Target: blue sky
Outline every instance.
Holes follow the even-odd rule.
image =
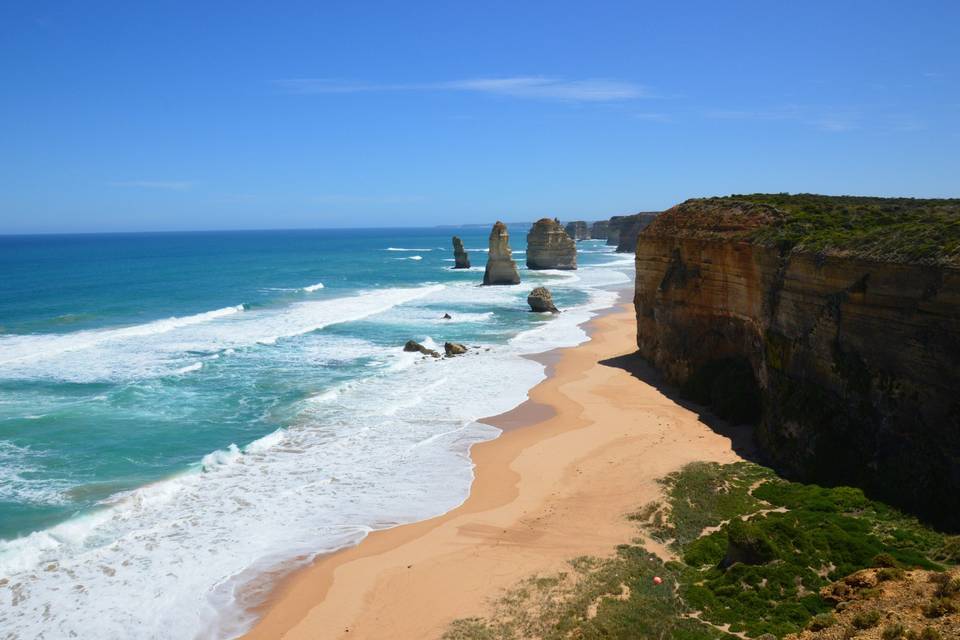
[[[667,207],[689,197],[760,191],[947,197],[960,194],[960,1],[642,2],[54,2],[7,0],[0,5],[0,233],[357,226],[401,226],[533,219],[544,214],[583,220]]]

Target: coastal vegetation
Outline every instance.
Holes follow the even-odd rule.
[[[740,202],[772,206],[780,212],[774,223],[748,233],[749,237],[760,244],[776,246],[784,250],[850,255],[880,261],[960,266],[960,199],[935,199],[889,198],[780,193],[739,195],[709,199],[705,202],[720,204]]]
[[[784,638],[792,634],[825,632],[840,625],[846,638],[881,624],[881,608],[872,604],[887,596],[884,587],[930,575],[931,592],[920,605],[926,613],[923,626],[894,621],[883,627],[884,637],[934,637],[939,625],[952,625],[960,604],[960,580],[950,568],[960,562],[957,539],[942,534],[884,504],[866,498],[861,490],[847,487],[827,488],[782,480],[764,466],[744,462],[732,464],[694,463],[663,479],[664,500],[645,505],[629,517],[638,523],[644,535],[670,551],[674,557],[653,554],[640,538],[618,547],[611,558],[574,558],[568,571],[554,575],[533,577],[504,594],[493,606],[491,617],[456,620],[444,640],[482,640],[630,638],[673,638],[683,640],[710,640],[720,638]]]

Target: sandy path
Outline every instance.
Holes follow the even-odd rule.
[[[691,412],[620,367],[603,361],[635,352],[635,322],[632,305],[627,305],[590,323],[591,340],[578,347],[553,353],[550,377],[533,389],[525,406],[487,421],[507,429],[499,438],[472,448],[477,473],[469,499],[459,508],[431,520],[374,533],[356,547],[324,557],[284,582],[266,607],[263,619],[246,637],[259,640],[355,638],[420,640],[439,637],[454,618],[483,615],[492,597],[531,574],[559,570],[569,559],[583,554],[609,555],[617,544],[631,540],[638,532],[623,516],[659,496],[657,479],[693,460],[737,461],[729,439],[712,431]]]

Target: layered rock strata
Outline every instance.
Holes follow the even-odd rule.
[[[542,218],[533,224],[527,235],[526,265],[530,269],[560,269],[569,270],[577,268],[577,255],[576,244],[556,219]]]
[[[469,256],[463,245],[462,240],[457,236],[453,236],[452,240],[455,264],[453,268],[456,269],[469,269],[471,265],[470,266]]]
[[[590,239],[589,227],[585,221],[574,221],[567,224],[565,229],[567,234],[576,241],[585,240]]]
[[[591,239],[599,240],[600,239],[606,240],[608,236],[609,221],[596,221],[592,223],[590,230],[590,235]]]
[[[771,462],[789,476],[807,481],[858,486],[877,497],[950,529],[960,529],[960,258],[938,231],[925,231],[922,218],[915,233],[930,235],[930,246],[890,232],[884,251],[824,248],[814,251],[783,240],[799,220],[773,205],[733,199],[690,200],[663,213],[641,234],[637,245],[635,301],[639,352],[695,398],[721,408],[720,413],[742,419],[755,418],[757,440]],[[874,199],[881,224],[895,224],[905,214],[895,205]],[[937,260],[914,260],[909,257],[939,243],[945,248]],[[850,213],[850,225],[841,225],[834,241],[843,241],[861,218]],[[960,204],[956,204],[956,222],[941,227],[947,231],[960,225]],[[807,219],[833,224],[814,211]],[[763,236],[782,239],[765,243]]]
[[[489,239],[489,252],[483,280],[483,285],[501,285],[520,284],[520,279],[516,265],[512,258],[512,253],[509,243],[509,234],[505,224],[498,220],[493,227]]]
[[[640,213],[624,216],[620,219],[617,237],[617,247],[616,251],[622,253],[633,253],[635,249],[638,235],[655,220],[659,212],[640,212]]]

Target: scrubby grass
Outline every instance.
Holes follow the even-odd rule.
[[[710,199],[714,201],[729,200],[771,205],[786,214],[780,223],[760,229],[753,234],[753,239],[759,243],[810,252],[839,252],[885,261],[953,265],[960,263],[960,199],[930,199],[829,196],[810,194],[752,194]]]
[[[675,638],[681,640],[707,640],[732,637],[725,630],[755,638],[767,633],[779,638],[806,628],[824,628],[832,619],[832,606],[818,594],[830,582],[869,567],[882,567],[880,580],[900,580],[906,567],[941,568],[935,560],[950,550],[951,541],[888,506],[867,499],[859,489],[827,488],[782,481],[766,468],[747,463],[726,464],[694,463],[664,479],[665,503],[642,508],[634,518],[644,523],[649,534],[671,545],[683,561],[665,563],[636,544],[621,546],[613,559],[578,559],[569,574],[525,582],[496,602],[494,618],[459,620],[444,637],[448,640],[515,640],[526,639]],[[937,615],[949,607],[942,598],[930,603],[930,614]],[[945,580],[942,590],[945,594],[958,587]],[[663,585],[652,583],[653,575],[664,577]]]

